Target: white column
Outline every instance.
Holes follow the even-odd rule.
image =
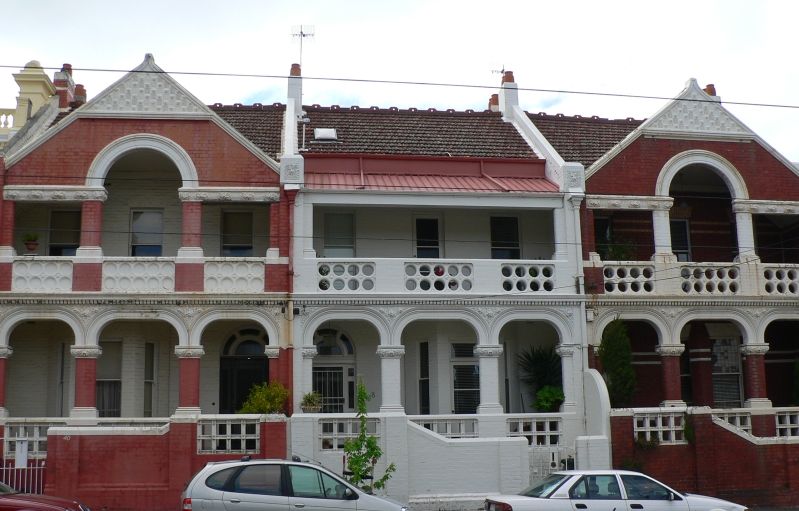
[[[497,345],[479,345],[474,348],[474,355],[479,358],[480,403],[477,410],[478,414],[492,414],[503,413],[502,405],[499,400],[499,358],[503,352],[503,345],[495,344]]]
[[[558,260],[567,260],[568,258],[569,239],[568,232],[566,225],[566,216],[564,208],[557,208],[553,210],[554,224],[555,248],[553,259]]]
[[[301,375],[299,388],[299,392],[295,393],[294,400],[294,413],[301,413],[300,400],[305,394],[313,390],[313,359],[318,355],[317,346],[301,346]],[[296,383],[294,388],[297,388]]]
[[[563,412],[571,412],[575,410],[576,406],[575,385],[574,380],[577,375],[575,371],[574,356],[574,350],[579,347],[575,345],[567,345],[559,344],[556,349],[556,353],[560,356],[562,368],[562,377],[564,400],[562,408]]]
[[[405,347],[401,345],[380,345],[377,350],[377,354],[380,359],[381,365],[381,386],[382,402],[380,408],[380,413],[397,413],[404,414],[405,412],[401,399],[401,388],[402,384],[401,371],[401,358],[405,352]]]
[[[735,206],[736,227],[738,243],[738,253],[737,261],[744,262],[754,260],[758,257],[755,251],[755,247],[753,227],[752,214],[742,208]]]
[[[655,256],[673,259],[675,258],[672,251],[672,244],[670,228],[670,217],[668,209],[656,209],[652,211],[655,249]]]

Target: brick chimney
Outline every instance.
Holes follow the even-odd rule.
[[[85,88],[83,84],[76,84],[74,92],[74,101],[70,105],[71,108],[76,108],[86,103],[87,99],[87,96]]]
[[[55,73],[53,82],[56,88],[56,92],[59,97],[59,109],[68,109],[71,103],[75,101],[75,84],[72,78],[72,64],[66,63],[62,65],[61,70]],[[85,99],[85,90],[84,92],[84,101]]]
[[[492,94],[489,100],[488,105],[488,110],[492,112],[498,112],[499,110],[499,95],[497,94]]]
[[[714,84],[707,84],[705,88],[703,89],[705,93],[709,95],[710,96],[717,96],[716,90]]]
[[[302,110],[302,81],[300,64],[294,63],[291,67],[290,74],[288,80],[288,100],[294,103],[295,109],[295,113],[297,114],[298,118],[302,116],[301,112]]]
[[[503,114],[503,118],[512,118],[510,111],[518,105],[518,88],[513,75],[513,71],[505,71],[503,75],[499,95],[499,109]]]

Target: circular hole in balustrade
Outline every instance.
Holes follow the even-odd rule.
[[[628,287],[626,282],[619,282],[617,285],[619,292],[623,292],[622,293],[627,291]]]
[[[738,276],[738,270],[734,268],[733,268],[728,271],[728,277],[731,279],[736,279]]]
[[[547,266],[542,269],[542,274],[543,276],[548,278],[553,276],[554,274],[554,268],[549,266]]]
[[[716,285],[712,282],[706,282],[705,284],[705,288],[707,292],[714,292],[716,289]]]
[[[723,268],[716,270],[716,275],[719,279],[723,279],[726,278],[727,274],[727,270]]]
[[[330,271],[330,267],[327,265],[320,265],[318,269],[318,273],[323,276],[329,275]]]
[[[641,288],[641,286],[639,282],[631,282],[630,285],[630,290],[633,292],[640,292]]]
[[[695,284],[694,282],[694,290],[697,292],[702,292],[703,287],[701,283],[700,282],[696,282]]]
[[[544,282],[543,286],[544,290],[550,292],[554,289],[554,285],[552,281],[550,280],[548,280]]]
[[[686,293],[690,293],[691,289],[691,286],[689,282],[683,282],[681,285],[682,290]]]
[[[768,282],[765,285],[765,291],[770,294],[774,292],[774,287],[772,283]]]
[[[342,276],[345,272],[345,268],[343,265],[337,264],[338,265],[334,265],[332,269],[334,274],[338,276]]]
[[[407,276],[413,276],[415,275],[417,271],[415,266],[413,265],[406,265],[405,268],[405,272]]]
[[[785,272],[781,269],[776,272],[776,278],[782,280],[785,278]]]
[[[617,274],[619,277],[620,278],[624,278],[627,276],[627,272],[625,268],[618,268],[617,273]]]
[[[724,292],[726,291],[727,287],[725,283],[726,282],[719,282],[717,286],[718,291],[723,293]]]
[[[784,294],[786,290],[786,287],[784,283],[780,282],[781,283],[778,283],[776,288],[779,294]]]
[[[797,284],[795,283],[790,283],[788,287],[790,293],[795,294],[797,293]]]
[[[691,275],[691,273],[689,269],[687,268],[682,268],[681,271],[681,277],[685,279],[689,278]]]
[[[513,273],[512,267],[508,266],[502,266],[501,270],[502,276],[506,277],[510,277]]]
[[[351,290],[356,290],[359,288],[359,284],[358,280],[354,279],[350,279],[347,284],[348,288]]]
[[[524,268],[520,266],[516,266],[514,269],[514,274],[518,277],[523,277],[526,273],[525,269]]]
[[[450,291],[455,291],[457,290],[459,286],[458,281],[454,279],[450,279],[448,282],[448,287]]]
[[[344,280],[340,279],[335,279],[333,282],[333,288],[337,290],[342,290],[345,288],[345,284]]]
[[[374,274],[374,266],[370,264],[365,264],[361,269],[362,273],[366,276],[370,276]]]
[[[330,282],[326,279],[321,279],[318,284],[320,290],[325,291],[329,289],[330,287]]]
[[[648,292],[652,292],[653,290],[653,286],[651,282],[645,282],[643,285],[643,287],[644,291]]]
[[[640,277],[641,273],[641,271],[639,268],[635,267],[629,270],[629,274],[632,278],[636,278]]]
[[[609,267],[605,267],[603,270],[604,277],[609,279],[614,277],[614,272],[613,268]]]
[[[407,290],[412,291],[416,289],[417,285],[416,281],[409,279],[407,279],[405,284]]]
[[[426,291],[430,290],[431,286],[430,281],[425,279],[426,280],[422,280],[419,284],[419,286],[421,290]]]
[[[462,281],[461,286],[462,290],[467,291],[471,290],[472,286],[472,285],[471,281],[467,279],[467,280]]]
[[[439,277],[444,275],[445,271],[445,269],[443,265],[436,265],[434,268],[434,274]]]
[[[797,274],[796,270],[789,270],[787,273],[787,278],[790,280],[796,280],[797,276]]]
[[[349,275],[354,276],[358,275],[359,271],[359,267],[358,266],[354,264],[350,264],[347,269]]]
[[[457,276],[459,272],[458,266],[454,265],[449,265],[447,269],[447,272],[449,276]]]
[[[513,290],[513,286],[512,282],[508,280],[504,280],[502,284],[503,289],[506,291],[511,291]]]
[[[368,291],[373,289],[374,287],[374,281],[371,279],[365,279],[362,283],[362,285],[363,289]]]
[[[697,279],[698,279],[702,278],[703,274],[703,272],[701,269],[697,268],[696,267],[693,271],[693,277]]]
[[[521,280],[520,280],[516,282],[516,290],[521,291],[526,291],[527,289],[527,285],[525,281]]]
[[[429,276],[431,273],[431,267],[428,265],[423,265],[419,267],[419,274],[423,276]]]
[[[462,266],[461,269],[461,275],[464,276],[468,277],[469,276],[472,274],[472,270],[470,266]]]
[[[712,279],[716,274],[716,273],[718,270],[711,269],[707,269],[704,271],[704,275],[706,279]]]
[[[434,282],[434,288],[439,291],[443,291],[445,288],[445,283],[443,280],[439,279]]]
[[[652,278],[653,274],[653,269],[649,267],[647,267],[643,269],[642,274],[644,278],[648,279]]]
[[[738,287],[737,283],[733,282],[732,281],[729,285],[729,288],[730,292],[735,293],[738,291]]]
[[[532,266],[528,269],[528,273],[530,277],[534,278],[538,277],[539,273],[539,269],[537,267],[533,266]]]
[[[775,275],[774,274],[772,270],[768,269],[766,270],[764,270],[764,278],[768,280],[769,280],[773,279]]]
[[[530,284],[530,290],[533,291],[539,291],[541,287],[540,283],[537,281],[532,281]]]
[[[609,293],[613,292],[614,290],[614,284],[611,282],[606,282],[604,285],[605,291]]]

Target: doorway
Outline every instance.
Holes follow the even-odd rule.
[[[252,386],[268,382],[268,359],[265,354],[265,347],[268,343],[266,335],[261,329],[247,328],[238,331],[229,337],[225,345],[220,361],[219,402],[219,412],[223,414],[232,414],[241,408],[249,393]]]

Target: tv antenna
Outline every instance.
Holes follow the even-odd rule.
[[[503,64],[501,69],[492,69],[491,72],[493,74],[499,74],[504,76],[505,71],[505,67]]]
[[[299,25],[292,28],[292,36],[299,38],[300,48],[299,63],[302,67],[303,40],[308,37],[314,37],[314,25]]]

